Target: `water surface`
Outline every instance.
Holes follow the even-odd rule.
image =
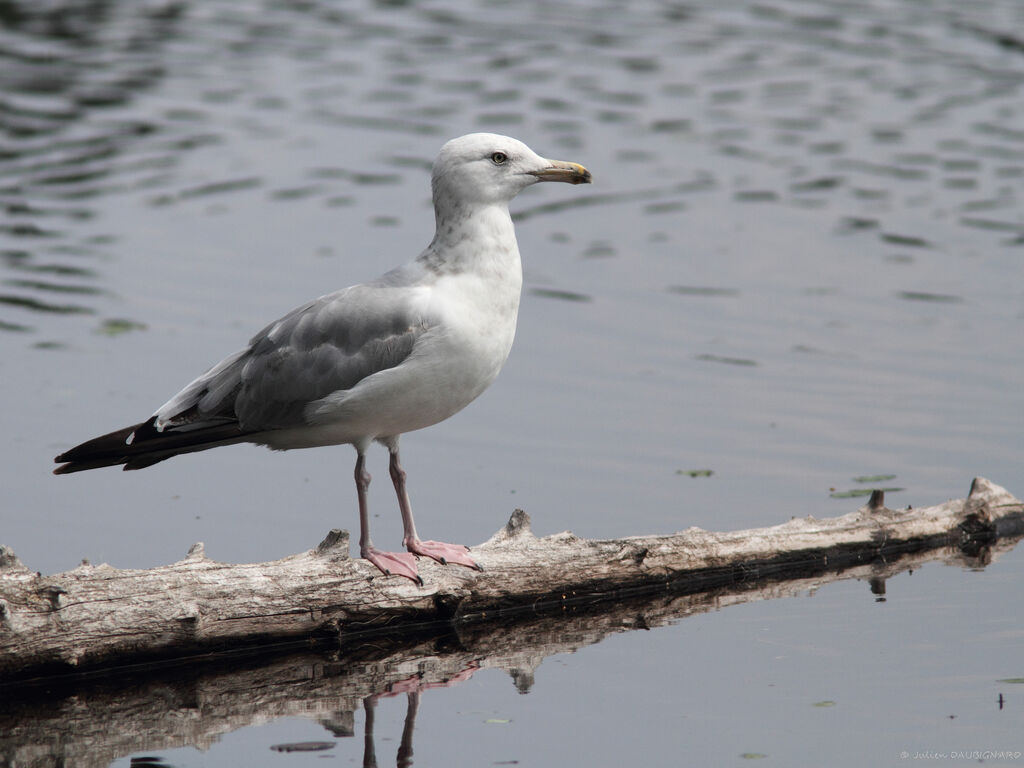
[[[770,525],[800,514],[840,515],[860,502],[830,496],[865,486],[852,478],[891,473],[889,504],[928,504],[963,495],[979,473],[1022,495],[1022,184],[1024,180],[1024,54],[1010,31],[1024,28],[1024,7],[1010,0],[811,3],[337,3],[215,0],[202,3],[9,3],[2,12],[0,63],[0,372],[7,395],[1,537],[31,568],[54,573],[87,560],[134,568],[177,560],[200,539],[213,559],[256,562],[311,548],[330,527],[356,525],[349,447],[275,454],[246,445],[178,459],[142,472],[50,477],[52,455],[88,437],[142,419],[197,373],[238,347],[266,322],[308,298],[372,277],[413,256],[430,240],[429,164],[446,138],[480,129],[512,134],[547,156],[583,162],[595,175],[593,188],[531,188],[513,204],[527,276],[515,349],[498,382],[476,403],[450,421],[402,441],[420,531],[432,538],[479,543],[522,506],[540,534],[567,529],[588,537]],[[422,696],[415,753],[418,764],[459,763],[458,753],[487,755],[476,764],[617,764],[642,754],[647,764],[744,762],[744,752],[787,764],[898,764],[901,749],[1020,749],[1020,695],[999,679],[1019,678],[1021,556],[1013,552],[980,573],[935,565],[901,578],[882,604],[859,582],[831,585],[811,599],[760,602],[688,618],[652,632],[629,632],[544,664],[526,697],[495,670]],[[227,735],[211,751],[162,754],[174,766],[319,758],[268,750],[273,743],[330,738],[315,721],[285,720]],[[381,451],[371,457],[375,539],[396,546],[401,530]],[[376,730],[397,739],[406,712],[400,696],[378,706]],[[358,760],[343,741],[329,755]]]

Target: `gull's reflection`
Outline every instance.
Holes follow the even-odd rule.
[[[416,690],[407,693],[407,709],[400,743],[396,759],[396,765],[400,768],[406,768],[411,765],[413,752],[412,739],[419,704],[420,692]],[[378,768],[375,751],[374,736],[374,727],[376,703],[379,696],[372,696],[364,698],[365,722],[364,747],[363,764],[364,768]]]
[[[421,676],[415,675],[392,684],[386,692],[365,697],[362,702],[365,714],[363,768],[378,768],[374,738],[375,714],[377,701],[382,698],[397,696],[404,692],[407,698],[407,706],[400,743],[396,758],[397,768],[408,768],[413,762],[413,736],[421,693],[429,688],[449,687],[468,680],[480,666],[474,662],[448,680],[440,682],[425,682]]]

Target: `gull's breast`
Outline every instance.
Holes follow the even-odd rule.
[[[305,412],[313,431],[306,434],[301,442],[307,445],[306,438],[318,445],[354,442],[395,435],[428,427],[452,416],[478,397],[494,380],[509,355],[515,333],[522,275],[518,273],[510,279],[495,281],[479,275],[463,274],[440,277],[425,297],[424,315],[431,317],[429,330],[418,339],[411,355],[400,365],[371,375],[349,390],[337,392],[311,404]],[[296,447],[293,436],[281,435],[273,438],[273,447]]]
[[[508,357],[515,335],[521,286],[521,273],[497,279],[493,275],[469,273],[441,277],[434,286],[432,303],[440,320],[437,334],[423,340],[423,357],[435,356],[445,362],[444,385],[451,387],[453,398],[462,401],[460,408],[472,401],[492,383]]]

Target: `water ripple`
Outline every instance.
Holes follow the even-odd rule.
[[[686,196],[727,190],[724,204],[768,202],[776,206],[828,208],[840,234],[867,220],[885,245],[930,249],[933,237],[901,232],[895,214],[912,198],[955,226],[1000,245],[1014,245],[1024,234],[1006,190],[1024,179],[1024,133],[1019,96],[1024,71],[1009,9],[997,2],[954,12],[886,1],[811,8],[793,0],[746,5],[633,3],[628,11],[586,3],[435,3],[380,2],[340,7],[324,0],[290,3],[262,0],[213,0],[203,3],[98,1],[7,4],[0,42],[0,225],[0,248],[3,270],[82,269],[63,275],[96,310],[111,296],[93,288],[104,279],[104,262],[118,247],[85,242],[108,220],[100,212],[114,199],[160,211],[173,205],[265,187],[272,203],[313,201],[336,209],[373,202],[360,221],[401,225],[373,193],[428,168],[435,141],[471,127],[521,134],[535,144],[585,156],[609,144],[618,163],[591,195],[518,207],[517,220],[601,206],[636,206],[643,215],[666,223],[648,241],[664,241],[687,212]],[[316,147],[304,181],[272,169],[299,146]],[[339,153],[333,142],[368,147],[359,170],[331,162]],[[47,304],[42,286],[6,283],[27,301]],[[972,203],[1001,200],[1006,214],[980,215]],[[189,156],[225,161],[199,173],[189,170]]]

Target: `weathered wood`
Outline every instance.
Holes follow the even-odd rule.
[[[981,568],[1012,549],[1024,531],[1019,531],[968,554],[955,547],[902,554],[840,569],[829,568],[814,576],[778,581],[743,582],[696,593],[679,593],[686,583],[677,582],[643,597],[570,605],[547,603],[538,610],[491,622],[435,624],[414,637],[363,635],[344,641],[337,651],[303,652],[258,659],[188,659],[188,663],[162,668],[118,669],[116,676],[66,680],[67,686],[48,678],[40,685],[0,686],[0,765],[103,768],[120,756],[192,746],[205,750],[227,733],[282,717],[304,717],[318,721],[336,737],[355,736],[356,712],[382,697],[459,684],[483,669],[503,669],[520,692],[530,690],[536,669],[550,656],[576,651],[616,633],[661,627],[686,617],[753,601],[806,596],[831,583],[851,579],[862,580],[874,595],[884,592],[886,580],[934,561],[957,567]],[[345,745],[346,755],[359,747]],[[428,694],[422,706],[433,706]],[[383,733],[394,741],[398,732]],[[369,730],[371,717],[363,718]]]
[[[978,477],[968,498],[924,508],[897,510],[885,509],[880,493],[858,511],[833,519],[800,518],[769,528],[719,533],[693,528],[676,534],[595,541],[564,533],[539,539],[531,534],[527,515],[517,510],[506,527],[472,552],[485,571],[442,566],[420,559],[425,588],[405,579],[382,577],[370,563],[348,557],[348,534],[335,530],[314,550],[269,563],[234,565],[209,560],[198,543],[181,562],[146,570],[119,570],[106,565],[84,565],[65,573],[44,577],[25,568],[9,550],[0,547],[0,680],[242,648],[249,645],[322,637],[336,640],[370,628],[412,633],[423,621],[446,620],[462,625],[483,621],[545,601],[570,601],[631,594],[684,579],[695,589],[763,578],[798,577],[839,566],[872,561],[879,553],[918,550],[993,538],[1020,529],[1024,506],[1004,489]]]

